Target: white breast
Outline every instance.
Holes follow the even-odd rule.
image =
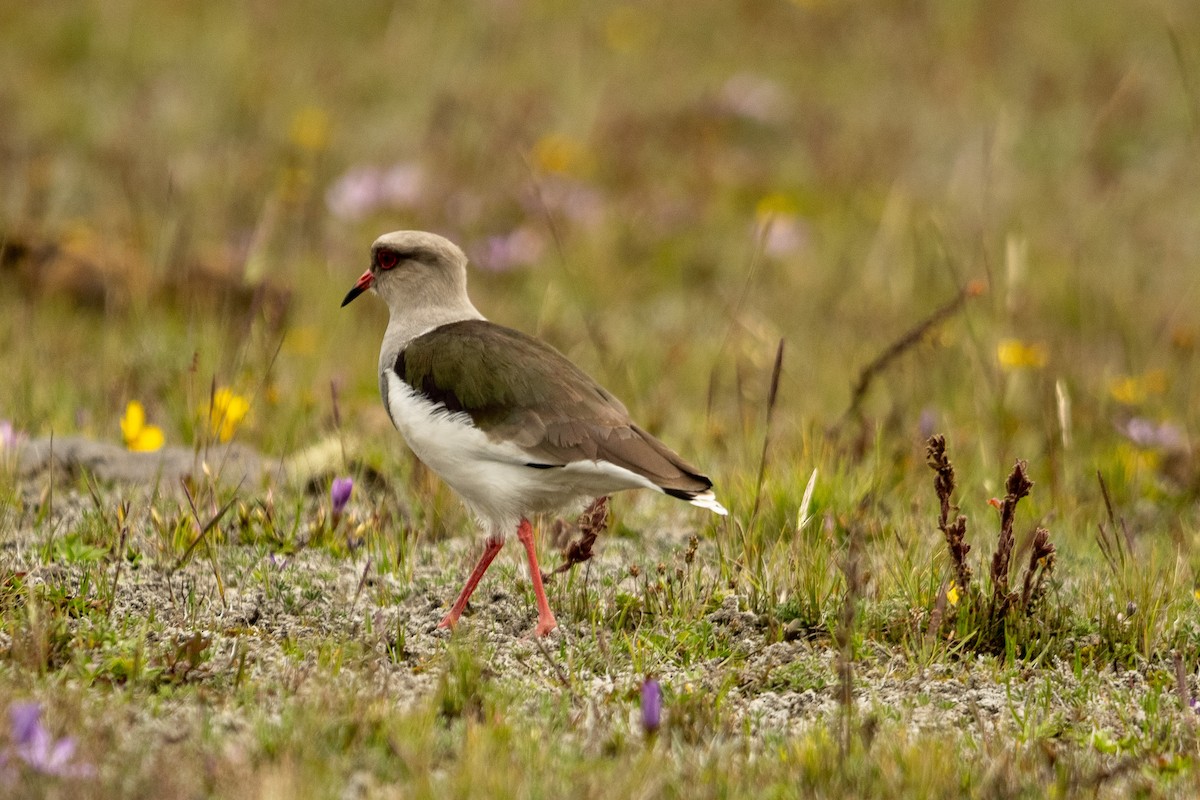
[[[576,461],[561,468],[537,469],[527,466],[533,459],[515,444],[494,440],[474,425],[469,415],[462,412],[451,412],[415,391],[390,369],[384,372],[386,387],[385,401],[393,422],[417,457],[454,489],[477,516],[494,523],[514,528],[518,520],[533,513],[558,509],[578,501],[632,488],[661,489],[644,477],[606,461]]]

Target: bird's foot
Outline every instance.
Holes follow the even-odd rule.
[[[540,615],[533,632],[536,637],[543,637],[549,634],[557,628],[557,622],[552,612],[547,611],[546,615]]]

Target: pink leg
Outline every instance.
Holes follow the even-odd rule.
[[[502,547],[505,540],[496,536],[490,536],[487,540],[485,550],[480,559],[450,611],[439,624],[438,628],[453,628],[457,623],[477,585]]]
[[[537,636],[545,636],[557,627],[557,622],[549,606],[545,593],[540,569],[538,564],[534,545],[532,528],[528,520],[522,518],[518,530],[518,537],[526,550],[533,587],[538,608],[538,621],[534,631]]]

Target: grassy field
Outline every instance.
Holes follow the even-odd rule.
[[[913,0],[624,4],[499,0],[477,4],[116,2],[0,6],[0,734],[0,792],[9,797],[895,797],[1194,796],[1200,789],[1200,467],[1194,449],[1200,429],[1200,5],[1182,0],[1106,4]],[[378,234],[407,227],[441,232],[470,253],[473,300],[491,319],[547,338],[624,400],[635,418],[713,476],[727,520],[648,493],[617,496],[594,558],[550,582],[561,630],[535,642],[533,595],[510,544],[453,637],[434,629],[482,544],[459,501],[408,453],[377,399],[376,358],[387,313],[375,297],[338,308]],[[28,454],[52,440],[174,453],[197,466],[188,479],[119,480],[119,465],[155,458],[132,452],[95,467],[32,468]],[[537,523],[544,564],[555,567],[575,528],[548,518]],[[642,695],[648,677],[663,690],[661,727],[646,724]],[[346,509],[333,512],[330,483],[356,481]],[[264,465],[235,475],[229,447]]]

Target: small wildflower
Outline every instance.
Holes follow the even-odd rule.
[[[1197,588],[1193,590],[1193,594],[1194,598],[1198,601],[1200,601],[1200,588]]]
[[[572,137],[562,134],[547,134],[539,139],[533,147],[532,160],[536,168],[543,173],[578,176],[586,175],[591,171],[592,157],[584,143]]]
[[[147,424],[145,410],[142,404],[137,401],[130,401],[127,405],[126,410],[120,421],[121,430],[127,449],[138,452],[151,452],[159,450],[164,444],[165,438],[162,430],[157,426]]]
[[[760,199],[755,208],[755,216],[760,224],[772,218],[780,216],[792,216],[797,214],[799,210],[797,202],[784,192],[773,192]]]
[[[340,477],[333,480],[330,494],[331,498],[332,512],[335,520],[340,517],[344,511],[353,491],[354,485],[353,479],[349,477]]]
[[[655,735],[661,726],[662,704],[662,692],[659,684],[653,677],[648,677],[644,680],[641,690],[641,723],[643,730],[648,737]]]
[[[473,261],[484,269],[495,272],[505,272],[531,265],[537,262],[544,250],[545,242],[542,236],[535,230],[527,226],[523,226],[507,234],[490,237],[485,241],[477,257]]]
[[[8,420],[0,420],[0,451],[15,449],[20,444],[24,437],[23,434],[16,430],[12,422]]]
[[[521,199],[522,205],[531,217],[543,217],[547,211],[560,215],[568,221],[590,229],[598,228],[604,221],[606,204],[602,194],[591,186],[577,179],[560,174],[546,176],[527,191]]]
[[[318,329],[311,325],[298,325],[289,329],[284,336],[283,348],[287,352],[305,356],[315,355],[322,338]],[[267,389],[267,402],[278,402],[278,389],[272,386]],[[271,394],[273,388],[276,395],[274,401],[272,401]]]
[[[949,585],[946,592],[946,598],[951,606],[957,606],[960,598],[959,588],[954,580],[952,580]]]
[[[1112,398],[1123,405],[1132,406],[1139,405],[1145,402],[1149,397],[1163,394],[1167,387],[1167,377],[1165,371],[1156,368],[1141,375],[1131,376],[1122,376],[1112,380],[1109,386],[1109,391]]]
[[[767,124],[781,121],[786,103],[786,96],[780,84],[769,78],[749,73],[740,73],[729,78],[722,87],[717,99],[718,107],[728,114],[755,122]]]
[[[400,162],[385,168],[371,167],[356,167],[346,172],[331,185],[325,196],[326,205],[335,216],[349,220],[359,220],[379,210],[401,210],[415,207],[419,202],[426,187],[426,178],[423,168],[416,163]]]
[[[938,416],[937,412],[934,408],[926,406],[921,411],[918,420],[918,424],[919,434],[922,440],[926,440],[933,435],[937,428]]]
[[[1013,371],[1026,368],[1039,369],[1045,366],[1048,360],[1048,354],[1045,345],[1041,343],[1027,343],[1017,339],[1007,339],[1001,341],[997,347],[997,358],[1002,368],[1008,371]]]
[[[1143,473],[1151,473],[1159,469],[1162,464],[1162,454],[1159,450],[1141,447],[1122,442],[1117,445],[1114,450],[1115,460],[1121,468],[1125,480],[1131,480]]]
[[[230,441],[239,425],[245,417],[249,410],[249,403],[244,396],[235,394],[230,388],[223,387],[214,392],[209,417],[210,431],[222,442]]]
[[[61,777],[85,777],[94,774],[94,769],[89,764],[71,763],[77,743],[70,737],[64,737],[56,741],[41,722],[41,706],[35,702],[13,704],[9,709],[12,737],[14,744],[6,754],[14,756],[35,771],[45,775]]]
[[[310,106],[301,109],[293,116],[289,131],[289,137],[293,145],[301,150],[309,152],[318,152],[324,150],[328,145],[330,133],[330,122],[328,114],[321,108]]]
[[[1187,436],[1179,426],[1169,422],[1156,423],[1140,417],[1133,417],[1117,427],[1119,432],[1137,447],[1148,449],[1156,449],[1168,452],[1181,452],[1187,450]]]
[[[798,214],[798,205],[794,199],[781,192],[776,192],[765,196],[757,203],[755,211],[756,224],[763,235],[763,251],[767,256],[782,257],[803,250],[808,243],[809,235],[807,227]]]

